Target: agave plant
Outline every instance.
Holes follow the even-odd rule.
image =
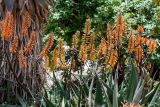
[[[0,30],[1,34],[0,47],[1,52],[0,57],[0,64],[1,68],[0,77],[0,103],[6,102],[12,104],[17,103],[18,99],[23,98],[23,99],[34,100],[38,99],[40,96],[42,91],[41,91],[45,80],[44,69],[42,65],[42,58],[36,58],[39,54],[42,47],[42,23],[46,21],[49,12],[48,5],[54,5],[53,0],[0,0],[0,13],[1,18],[0,21],[1,25]]]

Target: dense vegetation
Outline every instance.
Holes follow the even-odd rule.
[[[160,107],[160,101],[160,41],[159,30],[160,18],[159,14],[160,8],[160,4],[159,0],[76,0],[48,0],[2,0],[0,3],[1,7],[0,8],[2,18],[0,20],[1,29],[0,30],[1,37],[0,48],[1,51],[0,58],[1,71],[0,76],[0,106],[10,107],[27,107],[31,106],[36,107],[115,107]]]

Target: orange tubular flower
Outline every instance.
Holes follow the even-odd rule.
[[[22,51],[20,51],[18,52],[19,64],[20,68],[26,68],[27,67],[27,63],[25,59]]]
[[[26,36],[28,32],[29,23],[30,19],[30,16],[28,11],[25,11],[22,19],[22,31],[21,32],[23,36]]]
[[[58,43],[58,49],[59,55],[62,53],[64,53],[64,49],[63,44],[64,46],[63,41],[61,38],[59,38]]]
[[[46,70],[48,70],[49,64],[49,58],[45,53],[44,58],[44,66]]]
[[[122,17],[122,15],[121,10],[119,13],[117,22],[116,27],[114,31],[114,33],[115,45],[116,43],[119,49],[122,45],[123,34],[125,29]]]
[[[58,60],[59,53],[57,49],[54,49],[53,52],[52,61],[51,62],[51,66],[52,70],[55,70],[56,69],[58,65],[57,66],[58,62],[57,60]]]
[[[2,32],[2,36],[5,40],[9,41],[9,40],[13,34],[14,30],[13,18],[13,14],[12,16],[11,12],[7,12],[6,15],[6,16],[3,26]]]
[[[10,18],[10,23],[9,21],[10,25],[8,26],[9,28],[9,36],[12,37],[14,33],[14,22],[13,15],[11,15]]]
[[[80,62],[84,63],[87,59],[87,47],[85,43],[82,43],[80,47],[78,58]]]
[[[79,38],[80,32],[78,30],[75,34],[74,36],[73,34],[72,43],[72,50],[76,50],[77,48],[78,40],[78,36]]]
[[[2,37],[6,38],[4,37],[8,36],[9,32],[8,28],[9,18],[11,13],[9,11],[8,13],[7,11],[6,16],[3,26],[2,33]]]
[[[18,36],[14,36],[14,38],[12,44],[10,48],[10,52],[13,54],[14,52],[15,54],[17,50],[18,40]]]
[[[95,61],[96,59],[96,51],[94,45],[95,39],[95,35],[94,31],[91,35],[90,42],[90,48],[89,53],[90,51],[89,57],[91,61]]]
[[[150,46],[151,42],[151,40],[150,39],[146,39],[146,45],[149,46]]]
[[[90,19],[87,19],[85,23],[85,27],[83,31],[84,32],[83,37],[83,42],[86,43],[88,42],[88,40],[91,28]]]
[[[144,55],[142,47],[140,47],[140,46],[136,48],[136,61],[140,63]]]
[[[124,32],[124,25],[122,17],[122,12],[120,11],[118,15],[118,18],[116,26],[116,31],[118,34],[119,35]]]
[[[142,33],[144,32],[143,26],[142,25],[138,25],[137,32]]]
[[[107,51],[107,46],[106,41],[103,37],[101,40],[101,42],[98,48],[98,56],[100,59],[101,55],[105,56]]]
[[[135,44],[136,46],[140,45],[141,47],[142,43],[141,39],[142,41],[141,36],[142,35],[138,34],[136,36]]]
[[[104,55],[106,55],[107,46],[106,41],[103,37],[100,44],[101,46],[103,56]]]
[[[50,34],[49,39],[48,37],[48,42],[47,43],[40,53],[39,56],[43,57],[51,48],[53,44],[54,37],[53,34]]]
[[[60,56],[60,68],[62,69],[66,69],[67,67],[65,57],[64,53],[61,53]]]
[[[90,32],[91,27],[90,20],[91,19],[87,19],[85,23],[85,27],[83,31],[84,33],[88,35]]]
[[[25,52],[28,53],[32,50],[35,38],[35,32],[33,30],[32,32],[29,39],[27,46],[25,49]]]
[[[150,44],[148,48],[149,53],[152,54],[154,53],[157,47],[157,44],[155,40],[150,40]]]
[[[63,45],[65,44],[63,44],[63,40],[60,38],[59,37],[58,44],[58,55],[60,62],[59,61],[60,65],[59,63],[60,66],[58,66],[62,69],[66,69],[66,66],[65,53]]]
[[[113,43],[113,38],[114,40],[112,32],[112,27],[113,26],[109,25],[107,27],[107,40],[109,45]]]
[[[109,57],[108,64],[106,61],[107,65],[107,70],[108,68],[111,72],[112,71],[117,62],[118,58],[118,54],[117,50],[112,50]]]

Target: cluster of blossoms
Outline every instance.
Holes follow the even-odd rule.
[[[78,31],[73,35],[71,48],[72,54],[78,52],[77,57],[78,55],[78,61],[82,64],[83,64],[88,60],[90,60],[92,64],[96,61],[98,61],[100,65],[101,63],[106,66],[104,67],[110,71],[111,71],[115,68],[118,63],[118,61],[122,54],[120,50],[122,47],[124,38],[128,38],[128,47],[125,52],[129,55],[135,54],[134,61],[140,63],[144,56],[144,51],[143,47],[146,46],[148,47],[148,53],[152,55],[155,51],[157,47],[156,41],[151,39],[148,39],[144,37],[142,37],[144,30],[142,26],[143,25],[139,25],[136,34],[137,32],[136,36],[133,36],[132,31],[130,32],[129,36],[123,36],[127,34],[125,34],[125,25],[122,19],[122,13],[120,12],[118,16],[118,19],[115,27],[114,28],[110,25],[107,26],[106,35],[106,37],[99,36],[101,40],[100,41],[100,45],[99,43],[98,48],[96,48],[95,41],[97,39],[96,35],[91,29],[91,24],[90,19],[86,20],[82,38],[81,43],[79,49],[78,48],[78,44],[79,40],[80,32]],[[59,38],[57,48],[54,49],[53,52],[51,64],[51,68],[54,69],[59,68],[64,69],[68,68],[67,65],[65,57],[65,53],[63,45],[63,40]],[[49,38],[48,46],[47,44],[40,54],[42,57],[50,49],[51,45],[51,39],[53,42],[53,39]],[[71,66],[75,65],[75,59],[71,59]]]
[[[16,23],[14,23],[14,18],[11,12],[10,11],[6,12],[6,16],[5,17],[4,22],[2,22],[2,33],[1,35],[3,40],[7,42],[5,43],[9,43],[11,44],[9,48],[10,53],[14,55],[16,55],[16,53],[18,53],[17,56],[18,56],[19,66],[22,70],[23,69],[27,68],[27,60],[26,55],[30,53],[33,50],[35,42],[36,36],[36,32],[33,30],[30,35],[28,33],[30,22],[30,15],[28,11],[26,10],[25,10],[22,15],[22,19],[21,28],[20,34],[16,34],[15,29],[15,27],[14,27]],[[46,45],[42,50],[38,56],[43,57],[44,55],[45,57],[47,53],[51,48],[53,44],[54,37],[53,34],[51,34],[48,39],[48,43]],[[21,48],[18,49],[18,45],[20,45],[21,43]],[[26,36],[29,35],[29,37]],[[25,43],[26,42],[28,43]]]

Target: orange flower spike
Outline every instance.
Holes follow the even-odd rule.
[[[57,49],[58,53],[58,57],[60,61],[60,64],[59,65],[61,69],[65,69],[66,67],[65,53],[63,45],[64,45],[63,41],[60,37],[58,40],[58,51]],[[54,54],[56,54],[55,52]]]
[[[95,48],[93,48],[90,53],[90,60],[94,62],[96,59],[96,52]]]
[[[52,70],[55,70],[57,68],[58,60],[57,62],[59,54],[59,53],[57,49],[55,49],[54,48],[52,57],[51,66]]]
[[[25,11],[23,15],[22,22],[22,31],[21,32],[23,36],[26,36],[28,32],[27,33],[28,30],[30,18],[29,12],[27,11]]]
[[[90,51],[89,57],[91,61],[95,61],[96,59],[96,51],[94,45],[95,39],[95,35],[94,31],[91,35],[90,42],[90,49],[89,53]]]
[[[107,47],[106,40],[103,38],[102,37],[101,44],[102,54],[105,55],[106,55]]]
[[[60,68],[62,69],[66,69],[67,65],[66,64],[65,56],[64,53],[61,53],[60,56]]]
[[[150,39],[146,39],[146,45],[149,46],[150,46],[151,42],[151,40]]]
[[[136,46],[141,45],[142,45],[141,40],[141,36],[142,35],[138,34],[136,36],[135,44]]]
[[[8,25],[9,29],[9,36],[12,37],[14,33],[14,22],[13,15],[11,15],[10,18],[9,27]]]
[[[120,11],[118,15],[118,18],[116,27],[116,31],[118,34],[118,35],[124,32],[124,25],[122,17],[122,12]]]
[[[148,48],[149,53],[152,54],[154,53],[157,47],[157,44],[155,40],[151,40],[150,44]]]
[[[45,53],[44,58],[44,66],[46,70],[48,70],[49,64],[49,58]]]
[[[140,33],[144,33],[144,30],[142,25],[138,25],[137,32]]]
[[[72,43],[72,49],[75,50],[77,49],[78,39],[78,38],[80,34],[80,32],[78,30],[75,34],[74,36],[73,34]]]
[[[82,43],[80,47],[78,58],[79,60],[80,61],[84,63],[87,59],[87,47],[85,43]]]
[[[43,57],[51,48],[52,47],[54,38],[53,33],[49,35],[51,36],[48,37],[48,42],[47,43],[40,53],[39,56]]]
[[[25,49],[25,52],[28,53],[32,50],[35,38],[35,31],[32,31],[32,32],[29,39],[27,46]]]
[[[60,37],[58,40],[58,49],[59,55],[64,52],[64,47],[63,46],[64,44],[62,39]]]
[[[146,44],[146,38],[142,37],[141,38],[141,44],[144,45]]]
[[[86,35],[90,34],[91,24],[90,19],[86,19],[85,26],[85,27],[83,31]]]
[[[18,52],[19,64],[20,68],[26,68],[27,67],[27,63],[25,59],[22,51],[20,51]]]
[[[13,54],[14,53],[16,53],[18,44],[18,36],[14,36],[14,38],[12,44],[10,48],[10,52]]]
[[[89,34],[90,34],[91,26],[90,19],[87,19],[85,23],[85,27],[83,31],[84,32],[83,37],[83,42],[86,43],[88,42]]]
[[[94,31],[91,35],[90,40],[90,50],[88,51],[91,51],[94,47],[95,38],[95,34]]]
[[[143,41],[143,45],[146,45],[148,39],[146,38],[144,38]]]
[[[144,55],[142,47],[138,46],[140,47],[137,47],[136,52],[136,61],[141,62],[142,59]]]
[[[113,36],[112,31],[112,26],[111,25],[107,25],[107,38],[108,44],[111,44],[113,41],[113,37],[112,34]]]
[[[8,35],[8,27],[9,17],[11,13],[9,11],[8,13],[7,11],[6,16],[3,26],[2,33],[2,37],[6,37],[4,36]]]
[[[128,44],[127,53],[131,54],[134,50],[135,48],[135,37],[134,36],[130,36]]]
[[[97,50],[97,54],[98,58],[101,58],[102,57],[102,53],[101,44],[100,44]]]
[[[113,69],[117,62],[118,58],[118,54],[117,50],[112,50],[110,56],[109,55],[109,60],[107,68],[111,71]]]
[[[14,30],[13,29],[13,14],[12,16],[11,12],[7,12],[6,15],[5,21],[4,21],[2,33],[2,37],[4,37],[4,39],[8,41],[13,34]]]

